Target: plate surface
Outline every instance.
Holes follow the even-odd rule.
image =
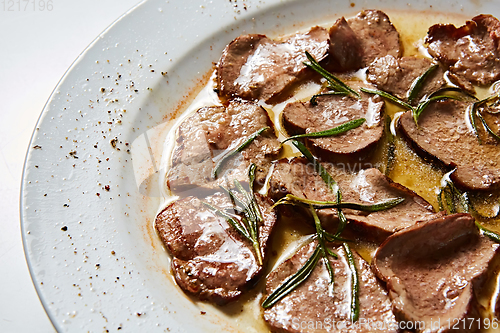
[[[169,260],[153,229],[153,219],[159,205],[158,176],[162,173],[160,159],[164,139],[173,125],[175,117],[201,88],[226,44],[242,33],[264,33],[272,37],[333,20],[342,15],[351,15],[362,9],[443,11],[464,14],[470,17],[482,12],[500,16],[500,8],[496,2],[433,1],[432,5],[424,1],[410,5],[405,1],[368,1],[360,2],[312,0],[302,1],[204,1],[150,0],[137,6],[110,27],[76,60],[54,91],[43,111],[32,138],[25,166],[21,197],[21,213],[24,246],[33,280],[46,311],[58,331],[98,332],[119,330],[157,332],[213,332],[222,328],[226,331],[257,331],[246,323],[235,320],[227,322],[206,304],[195,303],[178,289],[169,273]]]

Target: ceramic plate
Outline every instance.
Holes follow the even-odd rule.
[[[257,0],[169,1],[151,0],[140,4],[117,21],[91,44],[73,64],[55,89],[41,115],[28,150],[22,186],[21,210],[24,245],[33,280],[46,311],[58,331],[91,331],[170,332],[259,331],[263,326],[240,320],[227,310],[219,311],[206,304],[197,303],[185,296],[175,284],[169,272],[169,259],[153,228],[153,220],[159,205],[158,176],[162,174],[160,164],[163,142],[177,116],[200,90],[209,76],[225,45],[242,33],[263,33],[273,37],[320,23],[331,22],[341,15],[351,15],[364,8],[378,8],[384,10],[416,10],[443,11],[466,14],[469,18],[481,12],[499,15],[496,2],[432,1],[419,1],[411,5],[404,1],[368,1],[360,2],[312,0],[303,1]]]

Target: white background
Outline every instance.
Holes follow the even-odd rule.
[[[42,333],[55,332],[37,296],[31,280],[24,255],[21,237],[19,214],[19,192],[22,176],[22,170],[26,152],[33,129],[46,101],[59,80],[71,64],[95,37],[120,16],[135,5],[140,0],[52,0],[52,7],[50,11],[46,0],[0,0],[0,332],[5,333],[32,332]]]

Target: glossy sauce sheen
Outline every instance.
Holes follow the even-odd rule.
[[[393,180],[413,190],[433,205],[437,211],[438,206],[436,194],[443,176],[447,171],[427,162],[414,152],[399,135],[395,139],[395,161],[389,176]],[[262,278],[258,285],[239,300],[223,307],[211,306],[202,306],[206,313],[203,318],[215,322],[220,322],[225,331],[244,332],[268,332],[269,328],[264,321],[260,305],[266,280]],[[404,56],[423,56],[422,41],[431,25],[439,23],[451,23],[459,26],[472,17],[428,12],[407,12],[385,11],[400,34],[404,49]],[[275,230],[266,274],[294,253],[296,249],[305,243],[314,230],[307,225],[299,225],[283,220]],[[287,103],[298,100],[306,100],[320,89],[318,82],[306,82],[295,90],[294,96],[280,104],[272,105],[261,103],[268,112],[276,127],[280,140],[285,138],[279,115]],[[475,206],[482,214],[493,215],[498,207],[500,191],[472,195]],[[213,77],[192,103],[179,118],[183,119],[201,106],[218,104],[217,100],[212,91],[214,84]],[[484,308],[484,316],[492,319],[491,307],[495,307],[491,300],[496,300],[495,294],[498,288],[497,278],[492,277],[488,283],[488,292],[480,296],[480,301]],[[381,171],[385,171],[388,144],[385,139],[369,162],[362,162],[381,167]],[[376,248],[375,244],[359,243],[354,247],[369,263]],[[168,165],[174,139],[171,132],[167,137],[161,164]],[[484,225],[493,230],[500,231],[500,218],[481,221]],[[386,102],[386,113],[393,118],[401,109]],[[300,155],[289,146],[285,146],[280,157],[288,157]],[[164,204],[159,211],[173,198],[168,196],[168,189],[164,189]],[[488,94],[487,89],[477,89],[479,99]],[[340,15],[321,25],[328,29]],[[490,329],[483,332],[494,332],[499,330]],[[357,11],[350,12],[353,16]]]

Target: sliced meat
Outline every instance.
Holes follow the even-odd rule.
[[[218,64],[217,77],[219,96],[229,99],[235,97],[251,100],[262,99],[266,101],[290,87],[304,76],[306,67],[302,62],[307,61],[305,51],[307,51],[319,61],[325,58],[329,47],[327,30],[320,27],[315,27],[305,34],[298,34],[281,41],[274,41],[263,35],[244,35],[237,38],[229,44],[223,52]]]
[[[398,32],[391,22],[388,16],[383,12],[379,10],[363,10],[354,17],[347,20],[348,24],[355,33],[361,44],[363,64],[362,67],[369,65],[374,59],[388,55],[396,57],[400,57],[403,51]]]
[[[479,119],[476,119],[480,136],[483,143],[479,144],[478,140],[469,127],[467,114],[470,103],[459,101],[432,102],[419,118],[417,127],[409,111],[402,115],[400,119],[400,127],[404,135],[420,150],[435,157],[449,167],[457,169],[451,176],[453,181],[462,187],[475,190],[497,189],[500,185],[500,144],[484,131]],[[500,114],[492,114],[484,113],[493,129],[500,124]]]
[[[370,64],[367,71],[367,79],[379,89],[394,95],[402,100],[407,101],[407,94],[415,80],[427,71],[433,64],[429,59],[424,58],[408,57],[396,58],[388,54],[387,56],[379,58]],[[435,91],[444,86],[446,82],[443,77],[444,71],[441,67],[437,67],[425,80],[423,88],[417,97],[413,102],[417,102],[423,97]]]
[[[172,262],[172,269],[178,285],[185,291],[196,296],[202,300],[207,300],[221,305],[237,299],[245,289],[249,288],[262,270],[256,259],[255,252],[250,242],[242,237],[224,218],[218,215],[201,202],[200,198],[188,197],[171,204],[157,216],[155,226],[163,242],[173,257]],[[263,215],[263,222],[259,228],[259,236],[262,252],[265,259],[269,236],[276,221],[276,216],[270,208],[272,202],[267,198],[256,194],[257,201]],[[219,193],[206,198],[204,201],[221,208],[232,208],[231,201],[224,195]]]
[[[388,238],[377,251],[372,263],[378,277],[386,282],[393,305],[393,310],[398,320],[407,322],[420,323],[416,332],[474,332],[478,330],[477,321],[479,314],[477,301],[475,296],[481,289],[487,275],[488,268],[500,246],[479,233],[473,218],[467,214],[456,214],[443,217],[413,226],[396,233]],[[461,325],[459,330],[452,330],[453,326],[447,323],[465,320],[468,324],[465,330]]]
[[[274,332],[341,332],[345,333],[354,332],[397,332],[397,324],[391,309],[391,304],[386,291],[381,286],[368,265],[357,253],[353,252],[355,263],[359,276],[359,295],[360,313],[358,322],[351,323],[350,316],[351,289],[350,272],[345,252],[341,246],[332,250],[339,258],[330,260],[334,273],[334,282],[333,295],[329,296],[329,276],[324,261],[320,260],[310,276],[292,292],[279,301],[272,307],[264,311],[264,317]],[[266,285],[266,294],[270,294],[290,276],[296,273],[313,253],[317,243],[313,242],[303,247],[292,257],[283,263],[275,270],[269,274]]]
[[[349,158],[357,162],[367,157],[382,138],[384,130],[384,103],[379,97],[362,93],[364,98],[360,100],[350,96],[331,95],[318,97],[316,106],[308,102],[295,102],[287,104],[282,113],[283,125],[290,136],[294,135],[328,130],[354,119],[365,118],[366,122],[359,127],[346,132],[340,135],[320,138],[308,138],[304,140],[307,147],[317,155],[328,161],[334,161],[340,158]]]
[[[210,189],[215,188],[228,181],[232,184],[233,180],[248,181],[248,167],[253,161],[257,166],[257,185],[263,185],[271,160],[275,159],[280,150],[280,145],[274,133],[271,121],[266,111],[261,107],[253,103],[239,100],[232,100],[227,108],[221,106],[200,108],[193,116],[186,119],[178,128],[176,143],[172,156],[172,165],[167,176],[167,182],[172,192],[178,195],[186,195],[190,193],[197,193],[201,187]],[[235,148],[247,140],[250,135],[267,126],[271,127],[260,135],[240,153],[228,160],[218,174],[217,179],[213,179],[212,172],[222,153]]]
[[[418,221],[426,220],[435,217],[432,206],[412,191],[399,184],[393,182],[379,171],[374,168],[363,170],[356,173],[351,173],[340,167],[324,163],[322,164],[342,190],[343,201],[364,204],[371,204],[400,197],[405,198],[404,202],[390,209],[371,213],[356,211],[347,209],[343,211],[349,221],[349,227],[357,236],[380,242],[394,232],[413,225]],[[324,181],[315,171],[313,164],[308,162],[305,158],[295,158],[289,162],[284,159],[275,164],[269,183],[269,196],[275,201],[289,193],[298,197],[321,201],[335,201],[336,197],[328,187]],[[318,210],[318,215],[326,227],[338,224],[337,212],[333,209]],[[302,215],[308,213],[301,210]]]
[[[457,28],[453,25],[449,24],[438,24],[430,27],[426,40],[428,44],[428,50],[431,55],[449,67],[450,72],[459,78],[455,79],[458,83],[461,77],[466,80],[479,85],[488,85],[500,79],[500,48],[498,43],[500,38],[500,23],[497,19],[490,15],[479,15],[468,21],[464,26]],[[452,75],[449,79],[453,79]]]
[[[344,17],[338,19],[330,29],[330,43],[328,68],[334,72],[345,72],[359,69],[367,66],[378,57],[383,57],[387,55],[391,55],[395,57],[400,57],[402,53],[402,45],[400,42],[399,34],[390,21],[387,15],[381,11],[375,10],[366,10],[357,14],[357,16],[350,18],[346,21]]]
[[[359,69],[364,66],[363,54],[363,50],[361,42],[357,37],[355,32],[351,28],[343,16],[336,21],[329,31],[330,38],[329,59],[328,67],[336,72],[345,72]]]

